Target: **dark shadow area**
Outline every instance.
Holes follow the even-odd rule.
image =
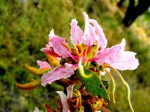
[[[135,4],[135,0],[129,0],[129,4],[126,11],[125,17],[123,19],[123,24],[127,27],[128,27],[134,22],[136,18],[145,12],[150,6],[150,0],[138,0],[138,4],[136,6]],[[120,0],[118,3],[118,7],[121,7],[123,4],[125,0]]]

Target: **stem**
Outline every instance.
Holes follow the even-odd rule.
[[[129,86],[122,76],[119,72],[119,71],[112,67],[108,65],[107,65],[104,67],[112,69],[120,78],[123,83],[125,86],[127,90],[127,98],[129,103],[130,109],[131,107],[132,112],[134,112],[134,110],[131,103],[130,96],[130,90]]]
[[[101,79],[101,75],[100,70],[98,70],[98,74],[100,79]]]
[[[76,104],[77,108],[81,108],[82,106],[82,100],[81,95],[78,89],[77,91],[78,99],[78,103]]]
[[[115,91],[116,85],[114,79],[110,73],[106,70],[105,69],[106,72],[110,77],[112,81],[112,93],[113,101],[115,104]]]

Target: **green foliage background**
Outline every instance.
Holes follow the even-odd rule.
[[[78,0],[80,1],[74,0],[0,0],[0,111],[4,112],[9,111],[16,112],[20,112],[33,111],[36,106],[40,108],[47,103],[55,108],[57,104],[56,100],[60,96],[55,95],[55,91],[61,88],[54,85],[47,86],[46,88],[40,87],[32,91],[26,91],[16,88],[16,83],[25,83],[30,82],[31,79],[36,77],[32,75],[23,68],[23,64],[26,63],[38,67],[35,60],[46,60],[45,55],[39,50],[43,47],[48,43],[48,37],[49,31],[53,28],[56,34],[67,39],[69,42],[70,30],[70,26],[69,24],[72,18],[77,18],[81,27],[84,28],[84,21],[82,11],[86,11],[90,18],[97,20],[102,27],[108,40],[108,45],[109,47],[116,44],[121,42],[122,38],[126,39],[127,45],[126,49],[131,50],[137,53],[137,58],[139,59],[140,65],[137,70],[133,71],[127,71],[121,72],[129,84],[131,88],[132,94],[132,98],[133,106],[136,112],[149,112],[150,96],[149,98],[150,88],[150,69],[150,46],[148,42],[148,37],[150,34],[150,12],[148,11],[143,15],[137,19],[135,23],[129,28],[125,28],[122,24],[122,19],[125,11],[115,7],[115,2],[112,0],[106,0],[105,2],[102,0]],[[117,103],[113,105],[113,101],[108,108],[113,112],[130,112],[129,106],[127,101],[125,97],[125,89],[123,85],[115,74],[113,74],[116,79],[117,84],[116,99]],[[108,80],[110,79],[106,76],[103,77]],[[125,8],[127,6],[127,2],[124,5]],[[143,36],[146,34],[146,38]]]

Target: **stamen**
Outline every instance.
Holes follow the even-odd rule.
[[[78,50],[75,44],[74,46],[75,50],[78,51]]]
[[[82,60],[80,58],[78,65],[79,72],[82,77],[86,78],[90,78],[92,75],[93,74],[87,75],[85,75],[84,70],[84,68],[82,64]]]
[[[67,47],[67,50],[71,51],[70,47],[65,43],[61,43],[66,49]]]
[[[113,101],[115,104],[115,91],[116,85],[114,79],[110,73],[106,70],[105,69],[106,72],[110,77],[112,81],[112,95]]]
[[[88,45],[87,49],[85,49],[84,54],[85,56],[90,52],[91,46]]]
[[[134,112],[134,110],[131,103],[130,96],[130,90],[129,86],[122,76],[119,72],[119,71],[112,67],[108,65],[104,66],[111,69],[120,77],[120,78],[123,83],[125,86],[127,90],[127,97],[129,104],[130,107],[132,112]]]
[[[75,50],[77,49],[71,49],[71,53],[79,57],[80,57],[80,54]]]
[[[77,49],[79,54],[83,54],[83,50],[81,45],[80,44],[76,46]]]

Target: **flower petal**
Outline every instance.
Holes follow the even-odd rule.
[[[62,91],[58,91],[55,93],[58,93],[61,99],[62,106],[63,108],[62,112],[70,112],[69,107],[67,101],[67,97]]]
[[[62,44],[66,44],[67,45],[66,41],[64,41],[66,40],[62,38],[57,36],[58,35],[55,35],[53,30],[53,28],[50,32],[49,36],[50,42],[53,48],[54,52],[63,57],[70,57],[71,53],[70,55],[70,51]]]
[[[102,28],[100,26],[96,20],[92,19],[88,20],[91,22],[89,23],[93,23],[92,24],[95,29],[96,34],[97,32],[98,38],[97,39],[99,47],[101,48],[99,49],[103,49],[106,48],[107,44],[107,40],[104,33]]]
[[[41,70],[44,69],[50,69],[51,67],[48,62],[44,61],[42,61],[38,60],[37,63],[40,67],[39,69]]]
[[[96,43],[98,44],[98,48],[99,46],[101,50],[102,49],[106,48],[107,44],[107,41],[104,34],[102,29],[96,20],[91,19],[90,20],[88,16],[84,11],[85,24],[84,37],[84,41],[83,43],[90,46],[94,44],[95,43]]]
[[[60,56],[49,48],[42,48],[41,51],[49,55],[56,57],[60,57]]]
[[[99,25],[96,20],[91,19],[90,20],[88,16],[85,12],[83,13],[84,15],[85,24],[84,35],[83,32],[79,26],[77,26],[77,22],[76,19],[73,19],[71,23],[71,34],[70,38],[73,44],[77,44],[82,43],[89,46],[93,45],[95,42],[99,44],[97,45],[102,49],[104,49],[106,47],[107,43],[107,41],[104,34],[102,29]]]
[[[94,38],[90,36],[90,30],[89,17],[88,16],[84,11],[83,15],[84,13],[85,26],[83,40],[84,38],[83,42],[86,46],[87,45],[91,46],[93,43],[92,39],[93,40],[92,38]]]
[[[115,62],[117,62],[115,61],[119,58],[120,54],[121,48],[119,45],[115,45],[117,46],[114,46],[110,48],[108,48],[101,50],[97,53],[96,60],[95,61],[100,65],[107,63],[105,64],[111,64]]]
[[[135,58],[136,53],[127,51],[120,54],[120,59],[118,59],[118,62],[114,63],[111,64],[111,66],[120,70],[128,70],[126,69],[131,70],[133,70],[137,68],[139,64],[138,59]]]
[[[77,26],[78,22],[76,19],[74,19],[72,20],[70,26],[71,24],[71,36],[70,37],[72,44],[76,44],[74,45],[82,43],[82,40],[83,32],[79,26]]]
[[[87,14],[84,12],[85,26],[84,34],[83,39],[84,39],[83,42],[84,44],[90,46],[94,44],[94,42],[98,41],[97,40],[97,36],[95,32],[95,28],[90,24],[89,20],[90,20]]]
[[[49,55],[56,57],[60,57],[58,54],[53,51],[51,43],[50,42],[45,46],[47,47],[42,48],[41,51]]]
[[[135,58],[136,53],[128,51],[124,51],[125,44],[125,40],[123,39],[121,43],[122,44],[118,44],[110,48],[107,48],[103,50],[99,51],[96,57],[96,62],[100,65],[104,64],[108,64],[113,67],[120,70],[133,70],[137,68],[139,64],[138,59]]]
[[[49,84],[55,81],[60,79],[70,77],[73,73],[74,75],[74,69],[75,69],[73,65],[67,64],[63,65],[65,66],[59,66],[50,71],[42,76],[41,78],[42,86],[46,86],[46,84]]]

